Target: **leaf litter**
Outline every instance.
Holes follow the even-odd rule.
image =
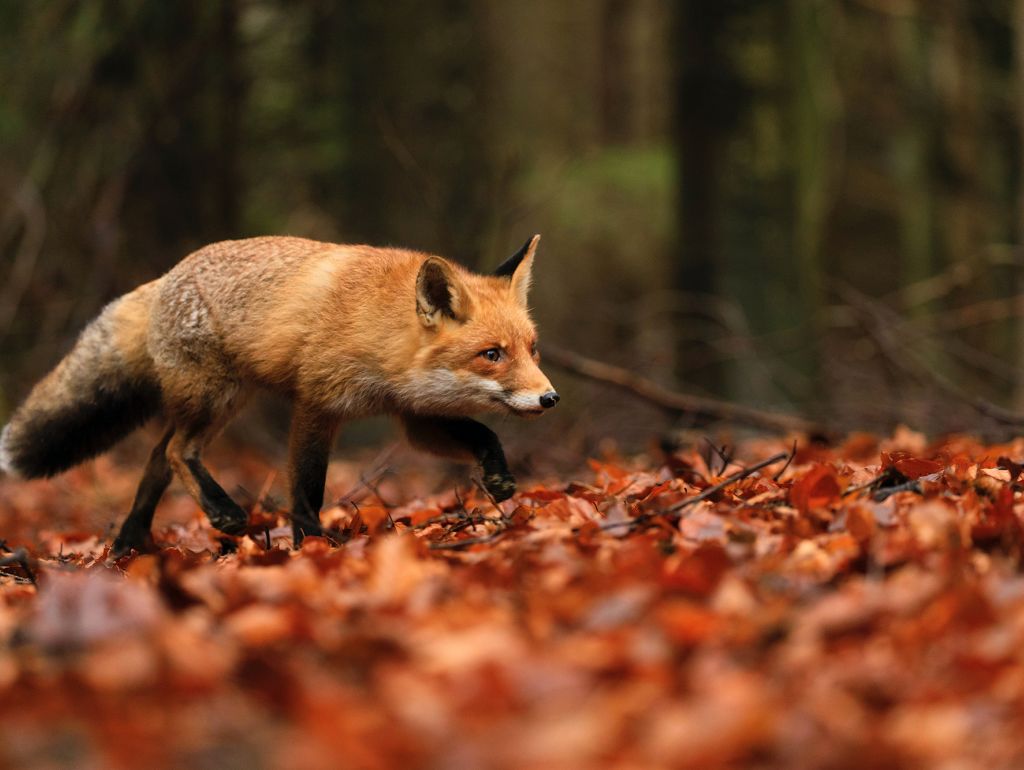
[[[371,483],[361,498],[347,497],[323,513],[331,538],[308,538],[297,552],[289,548],[287,522],[273,505],[254,502],[249,535],[224,543],[187,501],[171,502],[184,515],[155,533],[158,552],[111,561],[109,532],[90,523],[84,510],[123,504],[132,471],[102,464],[47,485],[0,481],[0,589],[0,766],[355,768],[674,768],[1019,767],[1024,765],[1024,580],[1021,575],[1024,440],[993,447],[959,436],[932,444],[906,430],[884,440],[858,434],[838,447],[768,440],[742,442],[726,451],[699,445],[658,457],[595,461],[575,479],[524,486],[515,498],[497,506],[474,486],[413,498],[391,479],[386,501]]]

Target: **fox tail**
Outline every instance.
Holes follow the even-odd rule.
[[[111,302],[82,332],[73,348],[57,366],[33,388],[26,399],[15,411],[0,435],[0,469],[12,475],[28,478],[53,476],[103,452],[160,411],[161,393],[145,344],[145,330],[148,325],[151,284]]]

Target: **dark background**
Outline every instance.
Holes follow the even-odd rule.
[[[534,231],[543,234],[532,301],[546,341],[621,365],[676,389],[814,417],[841,428],[888,430],[901,421],[929,431],[1013,432],[1015,428],[970,406],[973,398],[1010,408],[1024,405],[1021,141],[1024,133],[1024,3],[1007,0],[558,0],[345,0],[6,1],[0,6],[0,416],[7,414],[105,302],[166,270],[189,251],[213,240],[271,233],[404,246],[441,253],[483,270],[495,265]],[[565,398],[555,415],[522,428],[524,436],[589,452],[607,435],[635,445],[654,433],[685,425],[620,394],[548,367]]]

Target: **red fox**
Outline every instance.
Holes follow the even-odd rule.
[[[496,434],[468,416],[486,411],[531,416],[554,406],[560,398],[539,367],[536,330],[526,306],[538,236],[534,236],[489,276],[475,274],[443,258],[409,250],[326,243],[291,237],[266,237],[216,243],[190,254],[163,276],[111,302],[83,331],[72,350],[29,394],[0,435],[0,468],[27,478],[52,476],[104,451],[153,416],[162,413],[167,427],[150,457],[130,511],[114,543],[115,556],[150,546],[153,511],[175,473],[217,530],[237,535],[247,528],[247,514],[212,477],[200,459],[203,449],[237,412],[253,389],[263,387],[288,395],[293,403],[288,466],[294,542],[322,531],[319,518],[329,453],[340,425],[345,419],[383,413],[398,415],[413,446],[444,456],[480,464],[486,489],[500,502],[514,494],[515,484]]]

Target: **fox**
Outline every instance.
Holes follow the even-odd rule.
[[[283,394],[292,403],[286,470],[294,547],[307,536],[324,534],[320,519],[329,456],[342,424],[352,419],[381,414],[397,416],[412,447],[437,455],[479,465],[484,489],[499,503],[513,496],[517,486],[496,433],[473,417],[487,412],[533,418],[556,405],[560,398],[539,365],[536,327],[527,304],[539,235],[534,235],[489,275],[472,272],[452,260],[416,250],[330,243],[289,236],[268,236],[214,243],[192,252],[163,275],[110,302],[82,331],[69,353],[31,390],[0,433],[0,470],[20,478],[50,477],[98,455],[154,417],[162,419],[162,436],[151,452],[129,512],[111,546],[114,557],[153,549],[152,522],[159,501],[175,475],[216,530],[231,536],[245,533],[249,515],[215,480],[201,458],[204,450],[256,391],[263,389]]]

